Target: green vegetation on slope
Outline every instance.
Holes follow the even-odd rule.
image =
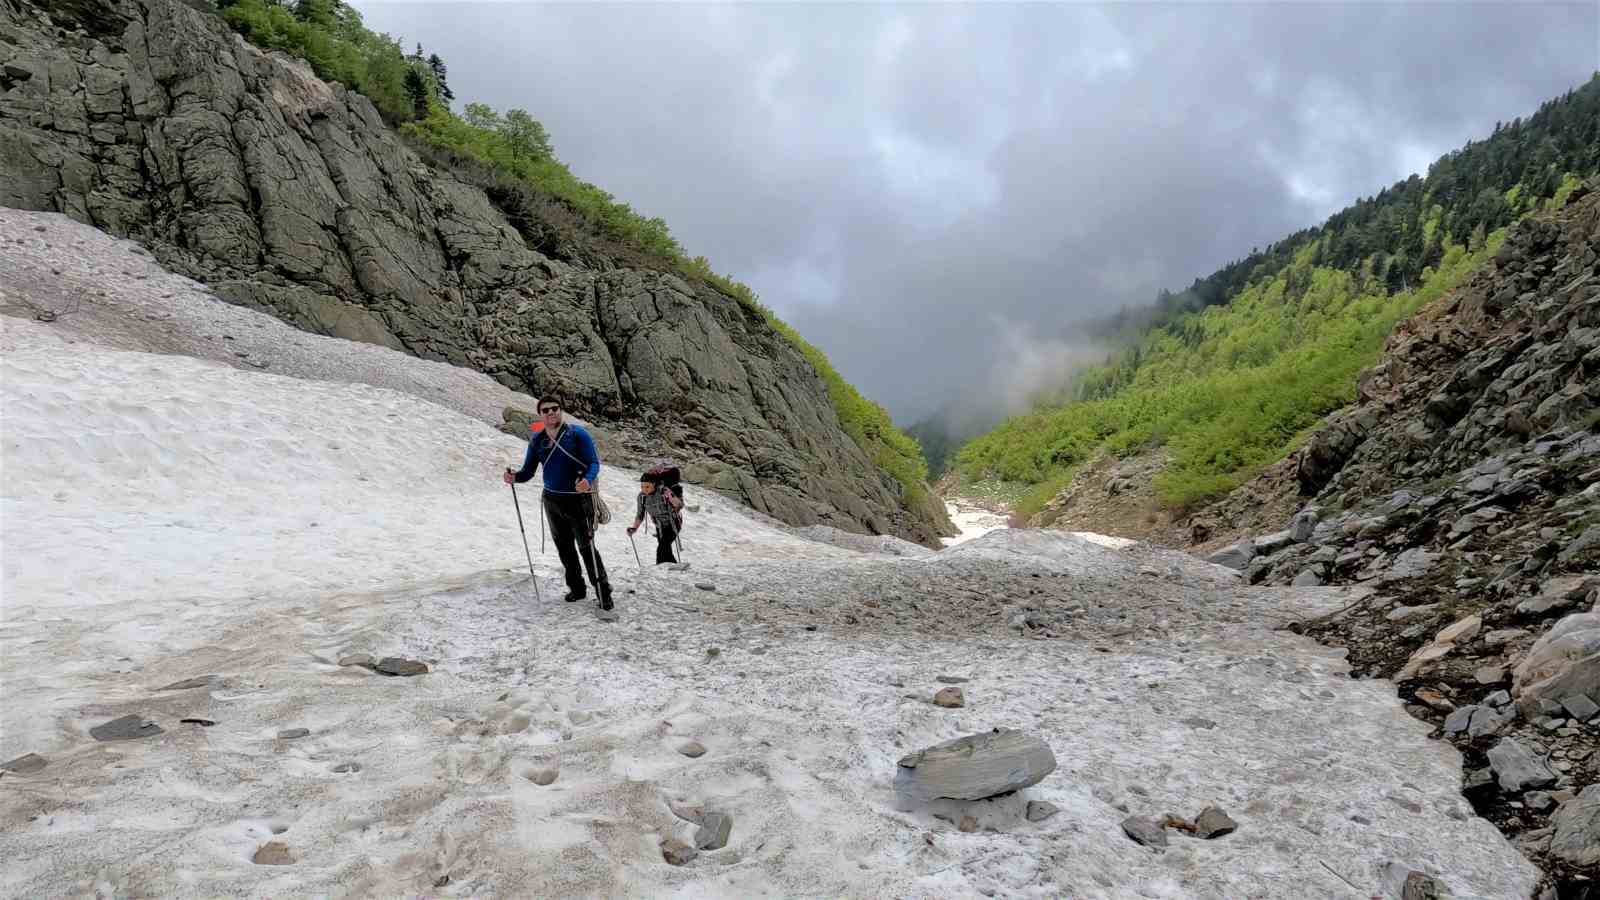
[[[1017,511],[1032,516],[1069,482],[1076,468],[1102,450],[1119,454],[1164,444],[1174,459],[1155,485],[1162,502],[1179,509],[1219,496],[1286,456],[1326,414],[1354,400],[1358,372],[1378,361],[1384,340],[1398,322],[1457,284],[1497,246],[1506,225],[1527,214],[1559,204],[1583,177],[1600,170],[1600,75],[1581,88],[1545,104],[1530,119],[1497,126],[1492,137],[1447,155],[1430,167],[1428,177],[1413,176],[1336,214],[1320,227],[1305,230],[1197,281],[1180,295],[1163,292],[1150,309],[1122,313],[1097,327],[1100,334],[1130,345],[1101,366],[1077,373],[1067,401],[1007,421],[960,450],[955,467],[966,481],[997,479],[1024,486]]]
[[[1017,503],[1018,511],[1031,516],[1068,483],[1075,468],[1101,450],[1120,453],[1166,444],[1174,461],[1156,480],[1157,495],[1166,503],[1179,508],[1223,494],[1285,456],[1322,417],[1354,399],[1357,373],[1376,362],[1394,325],[1459,282],[1497,246],[1504,232],[1499,230],[1474,252],[1451,243],[1437,272],[1429,270],[1418,288],[1391,296],[1341,271],[1310,265],[1310,252],[1280,275],[1246,289],[1230,304],[1187,315],[1174,328],[1157,330],[1131,353],[1140,360],[1131,382],[1107,397],[1073,403],[1015,418],[965,446],[957,456],[959,470],[968,478],[996,477],[1033,486]],[[1290,284],[1303,278],[1308,288],[1299,298],[1289,294]]]
[[[574,219],[587,229],[636,253],[644,263],[674,270],[726,293],[766,321],[804,356],[823,378],[843,429],[873,462],[896,479],[908,504],[925,500],[926,463],[916,442],[894,427],[885,409],[865,398],[835,370],[824,354],[766,308],[748,286],[715,273],[704,256],[688,258],[662,219],[644,217],[600,188],[577,178],[555,155],[545,128],[524,110],[512,109],[502,114],[483,104],[468,103],[461,117],[450,110],[446,67],[436,54],[425,58],[420,44],[409,57],[393,39],[366,29],[358,12],[337,0],[297,0],[291,6],[270,0],[220,0],[224,18],[254,44],[300,56],[322,79],[341,82],[369,97],[388,121],[433,152],[435,162],[470,161],[489,170],[498,181],[485,187],[525,234],[536,237],[552,215]]]

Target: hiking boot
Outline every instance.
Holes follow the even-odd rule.
[[[565,602],[572,603],[584,599],[585,595],[584,593],[569,591],[564,597]]]

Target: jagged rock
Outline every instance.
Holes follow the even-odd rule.
[[[1270,556],[1288,547],[1295,542],[1290,530],[1285,530],[1254,538],[1252,544],[1255,554],[1261,556]]]
[[[1600,579],[1592,576],[1564,576],[1552,579],[1543,585],[1538,595],[1518,604],[1517,611],[1524,614],[1539,615],[1552,611],[1563,611],[1576,606],[1585,599],[1589,592],[1600,586]]]
[[[699,850],[718,850],[726,846],[730,838],[733,821],[732,816],[719,812],[706,812],[694,838],[694,845]]]
[[[1438,558],[1438,554],[1419,548],[1415,548],[1401,554],[1379,578],[1383,582],[1419,577],[1431,570]]]
[[[1014,791],[1036,784],[1056,768],[1056,759],[1047,744],[1037,738],[1019,731],[997,729],[991,732],[971,735],[923,749],[899,759],[895,789],[902,803],[918,803],[939,799],[976,800]]]
[[[1395,676],[1395,680],[1403,681],[1414,677],[1445,656],[1452,653],[1459,643],[1467,641],[1476,635],[1481,628],[1481,617],[1474,615],[1465,618],[1440,631],[1433,642],[1421,648],[1413,654],[1406,664]]]
[[[1508,725],[1515,721],[1518,715],[1515,707],[1496,709],[1489,707],[1478,707],[1467,729],[1468,736],[1474,739],[1498,733]]]
[[[1324,583],[1324,579],[1317,569],[1313,568],[1308,568],[1301,571],[1290,583],[1294,586],[1319,586]]]
[[[696,825],[703,824],[705,813],[704,807],[681,801],[669,801],[669,808],[673,814],[679,818]]]
[[[1168,846],[1168,840],[1161,822],[1151,818],[1138,816],[1130,816],[1121,823],[1122,829],[1127,836],[1139,844],[1155,848],[1162,848]]]
[[[1600,696],[1600,612],[1572,614],[1562,619],[1535,643],[1513,674],[1513,695],[1522,707],[1524,715],[1534,715],[1541,701],[1560,702],[1570,696],[1581,694],[1594,698]]]
[[[1487,633],[1484,638],[1486,644],[1490,647],[1499,647],[1508,644],[1529,634],[1526,629],[1499,629]]]
[[[1586,722],[1600,712],[1600,706],[1586,694],[1573,694],[1563,698],[1561,702],[1566,711],[1578,722]]]
[[[1495,707],[1503,707],[1511,702],[1511,696],[1509,692],[1504,690],[1500,690],[1493,693],[1486,697],[1484,702],[1488,705]]]
[[[163,728],[142,716],[129,714],[90,728],[90,734],[95,740],[106,742],[141,739],[163,733]]]
[[[1194,822],[1194,833],[1199,837],[1205,839],[1212,839],[1230,834],[1237,829],[1237,824],[1221,808],[1213,806],[1204,809]]]
[[[1289,525],[1289,533],[1292,539],[1297,542],[1306,542],[1311,540],[1318,522],[1319,514],[1315,509],[1306,509],[1296,514]]]
[[[1256,555],[1255,549],[1252,543],[1246,540],[1207,556],[1205,561],[1242,571]]]
[[[1577,558],[1587,554],[1596,548],[1600,548],[1600,526],[1594,526],[1589,528],[1559,553],[1558,558],[1562,563],[1568,563]]]
[[[1475,713],[1482,708],[1476,705],[1469,705],[1457,708],[1446,717],[1443,727],[1446,734],[1457,734],[1467,730]]]
[[[1421,689],[1415,692],[1416,699],[1436,711],[1449,713],[1456,709],[1455,704],[1438,692],[1430,689]]]
[[[1420,872],[1412,871],[1407,875],[1402,887],[1401,900],[1444,900],[1449,897],[1449,891],[1445,885],[1432,877]]]
[[[1505,679],[1506,670],[1500,666],[1486,666],[1474,670],[1474,678],[1479,684],[1486,685],[1498,684]]]
[[[699,852],[694,848],[677,839],[668,839],[661,842],[660,847],[664,860],[672,866],[683,866],[695,859]]]
[[[22,756],[0,764],[0,770],[21,774],[31,774],[41,770],[47,766],[47,760],[43,757],[33,753],[29,753]]]
[[[271,865],[275,866],[292,865],[294,861],[290,848],[284,843],[277,841],[273,841],[259,847],[252,858],[252,862],[258,865]]]
[[[530,395],[558,389],[580,415],[600,423],[672,422],[650,432],[653,445],[671,447],[689,481],[718,490],[792,525],[824,524],[859,533],[895,535],[932,547],[953,530],[937,497],[915,500],[843,431],[823,376],[761,314],[714,287],[636,263],[580,229],[540,219],[513,192],[479,187],[475,171],[456,176],[449,162],[429,166],[360,93],[319,81],[305,62],[248,45],[215,13],[178,0],[73,0],[63,8],[96,25],[94,35],[64,42],[39,16],[7,16],[0,109],[0,207],[59,212],[145,245],[165,267],[210,285],[227,301],[264,311],[307,331],[399,348],[424,358],[475,369]]]
[[[385,657],[376,663],[374,670],[382,674],[400,677],[406,677],[429,673],[429,667],[423,662],[395,657]]]
[[[954,687],[950,687],[939,690],[935,695],[933,701],[935,705],[948,708],[961,708],[965,706],[964,694],[960,688]]]
[[[1400,623],[1407,623],[1430,615],[1438,609],[1440,604],[1435,603],[1416,606],[1398,606],[1386,614],[1386,619],[1391,622]]]
[[[1480,616],[1472,615],[1462,619],[1444,629],[1437,635],[1435,640],[1440,643],[1461,643],[1470,640],[1478,634],[1481,629],[1482,621]]]
[[[1047,801],[1029,801],[1025,809],[1025,817],[1027,821],[1034,822],[1042,821],[1056,815],[1059,811],[1059,807]]]
[[[1513,738],[1504,738],[1488,751],[1487,757],[1502,789],[1516,794],[1530,787],[1543,787],[1555,782],[1557,777],[1541,757],[1535,754]]]
[[[1540,812],[1550,809],[1556,802],[1550,794],[1542,791],[1530,791],[1524,794],[1522,801],[1527,808]]]
[[[1563,804],[1553,817],[1554,834],[1549,851],[1553,855],[1575,866],[1590,867],[1600,865],[1600,784],[1591,784],[1583,789],[1575,798]]]

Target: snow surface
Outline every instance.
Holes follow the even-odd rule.
[[[1338,589],[1260,589],[1182,553],[1002,527],[930,556],[855,551],[764,523],[730,501],[703,491],[683,535],[689,570],[637,566],[620,522],[598,536],[617,591],[620,622],[600,623],[589,603],[563,604],[554,550],[539,553],[536,490],[519,489],[544,601],[537,603],[502,470],[524,446],[471,413],[505,389],[476,375],[429,396],[330,376],[280,376],[272,340],[260,344],[268,370],[140,350],[141,332],[120,326],[122,280],[107,278],[99,317],[42,324],[0,315],[0,761],[33,752],[50,760],[41,772],[0,777],[0,890],[7,896],[962,896],[1270,898],[1384,896],[1384,867],[1393,862],[1437,875],[1460,897],[1525,898],[1537,872],[1459,796],[1460,757],[1404,712],[1387,682],[1350,681],[1340,654],[1275,628],[1348,602]],[[1005,798],[898,813],[890,793],[897,758],[922,746],[994,727],[1022,727],[1050,743],[1061,765],[1039,785]],[[0,251],[0,286],[27,282],[36,260],[76,277],[122,245],[58,218],[5,214],[0,227],[38,220],[75,240],[70,253]],[[1195,814],[1217,803],[1239,822],[1238,832],[1210,842],[1175,835],[1163,854],[1132,843],[1118,825],[1128,815]],[[677,799],[733,815],[731,843],[678,868],[663,862],[658,842],[694,834],[667,806]],[[438,382],[427,362],[365,347],[374,383]],[[98,744],[87,729],[127,713],[150,717],[166,732],[143,740]],[[427,660],[428,675],[392,679],[336,662],[353,652]],[[196,286],[173,297],[172,316],[270,319],[211,300]],[[636,473],[607,469],[600,484],[625,518]],[[966,709],[929,703],[942,675],[965,677]],[[253,865],[251,856],[269,840],[289,846],[291,866]],[[294,334],[307,358],[348,350],[348,343]],[[1022,818],[1027,800],[1051,800],[1062,812],[1037,824]],[[160,691],[172,681],[216,674],[206,687]],[[691,739],[708,748],[699,759],[678,752]],[[559,772],[547,787],[529,777],[543,768]]]
[[[957,535],[942,539],[945,546],[953,546],[984,535],[991,531],[1008,527],[1006,517],[968,502],[957,500],[947,500],[945,504],[948,516],[959,531]]]

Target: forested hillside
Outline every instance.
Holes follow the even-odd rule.
[[[1101,366],[1077,374],[1059,401],[1012,420],[964,446],[955,467],[968,480],[997,479],[1020,486],[1019,512],[1034,513],[1070,480],[1074,468],[1102,450],[1122,453],[1165,444],[1174,458],[1155,485],[1163,502],[1175,507],[1189,506],[1224,493],[1286,455],[1322,416],[1354,399],[1357,372],[1375,362],[1393,325],[1456,284],[1492,253],[1508,224],[1527,214],[1559,204],[1581,179],[1600,170],[1600,75],[1581,87],[1545,104],[1529,118],[1498,125],[1490,135],[1434,162],[1426,177],[1413,176],[1344,209],[1316,228],[1306,229],[1223,268],[1178,294],[1164,292],[1151,307],[1114,316],[1094,328],[1103,337],[1121,337],[1125,347]]]

